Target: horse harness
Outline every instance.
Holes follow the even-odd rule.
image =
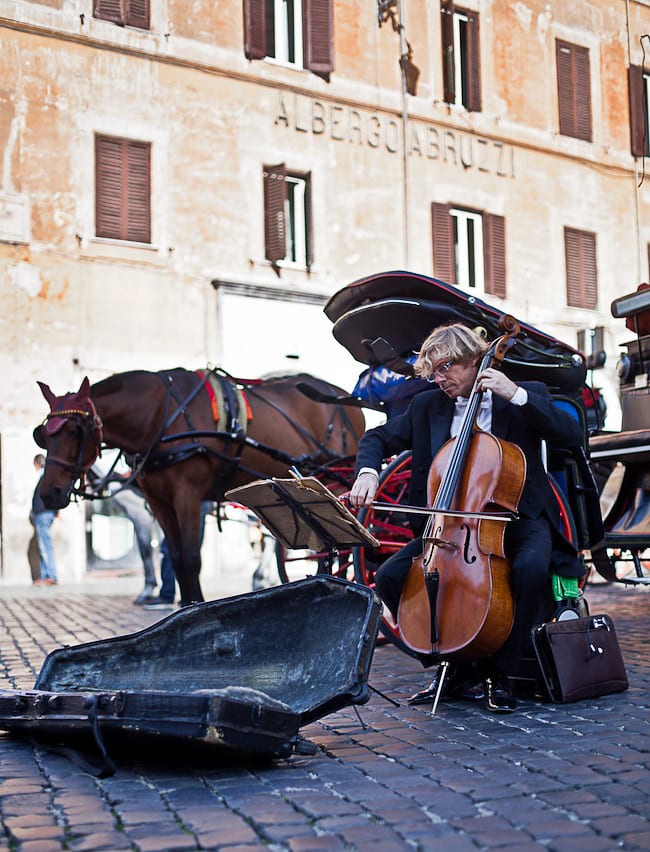
[[[160,371],[157,374],[166,387],[162,425],[145,454],[123,454],[132,474],[123,483],[123,487],[130,486],[141,473],[165,468],[179,463],[196,455],[207,454],[219,458],[225,466],[225,475],[214,499],[221,500],[237,470],[242,470],[256,478],[267,478],[264,474],[241,464],[241,456],[245,447],[253,448],[278,461],[297,467],[307,473],[319,472],[323,468],[314,461],[317,456],[323,454],[333,460],[339,457],[326,447],[333,432],[338,406],[326,429],[325,439],[321,443],[276,404],[257,393],[252,382],[241,382],[217,367],[199,372],[201,379],[184,399],[177,391],[171,373]],[[48,413],[43,423],[33,431],[37,445],[45,449],[44,432],[49,421],[55,418],[74,421],[79,425],[82,435],[74,464],[47,453],[47,463],[61,467],[71,473],[73,483],[80,479],[80,487],[71,489],[73,494],[86,497],[98,497],[103,483],[109,479],[119,460],[118,456],[94,494],[85,491],[85,475],[100,454],[103,442],[103,424],[90,398],[86,407],[55,410]],[[315,448],[313,453],[295,457],[275,448],[261,443],[248,436],[239,416],[240,407],[235,385],[242,385],[246,394],[258,398],[277,411]],[[223,416],[217,425],[224,423],[224,429],[202,430],[196,428],[188,407],[203,388],[207,390],[209,382],[218,383],[224,405]],[[219,438],[229,443],[235,450],[231,453],[222,452],[200,442],[199,438]],[[184,419],[187,429],[170,435],[164,434],[180,416]],[[83,463],[90,439],[93,444],[93,454],[89,462]],[[354,433],[347,415],[344,411],[344,441],[346,440],[345,425]],[[172,399],[176,405],[175,411],[169,415]],[[185,442],[172,447],[164,445],[179,441]]]
[[[141,470],[156,470],[173,465],[198,454],[207,454],[219,458],[225,465],[223,480],[214,499],[219,500],[228,489],[230,483],[237,471],[243,471],[257,478],[267,478],[267,475],[242,464],[241,455],[246,447],[258,450],[273,459],[312,473],[323,469],[314,461],[317,456],[323,454],[332,460],[338,459],[338,455],[328,449],[327,444],[333,432],[337,410],[327,426],[323,442],[319,441],[275,403],[259,394],[254,387],[256,383],[237,379],[218,367],[203,371],[197,371],[202,379],[185,400],[181,401],[173,386],[173,377],[168,373],[157,373],[168,389],[167,412],[169,395],[173,397],[178,407],[170,419],[165,418],[162,433],[182,414],[189,430],[169,435],[160,435],[143,459],[132,458],[134,464],[141,463]],[[247,434],[240,416],[241,407],[238,392],[261,400],[275,410],[314,447],[314,452],[295,457],[280,450],[257,441]],[[203,387],[209,392],[210,383],[218,383],[225,410],[217,425],[224,422],[224,429],[200,430],[195,427],[187,407]],[[229,454],[215,449],[195,440],[152,454],[156,446],[185,439],[219,438],[228,442],[233,446],[234,452]],[[353,435],[354,431],[344,409],[342,413],[344,423]],[[344,442],[347,437],[344,429]]]
[[[97,412],[93,400],[88,399],[88,408],[68,408],[54,409],[47,414],[43,422],[34,430],[33,437],[39,447],[46,449],[45,434],[48,424],[51,420],[58,419],[76,422],[81,431],[81,438],[75,462],[71,463],[51,454],[48,450],[46,464],[60,467],[71,473],[73,483],[79,478],[83,487],[84,478],[86,473],[99,456],[103,440],[103,423]],[[93,455],[89,462],[84,463],[84,459],[90,439],[93,445]]]

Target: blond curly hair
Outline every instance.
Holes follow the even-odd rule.
[[[485,333],[483,329],[472,329],[460,323],[455,323],[438,327],[428,336],[417,353],[418,357],[414,365],[414,370],[417,375],[425,379],[433,377],[435,366],[448,361],[467,363],[474,361],[478,362],[489,348],[489,344],[481,332]]]

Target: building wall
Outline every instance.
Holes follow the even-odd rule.
[[[508,297],[497,305],[575,346],[578,329],[605,325],[608,368],[593,378],[605,389],[612,429],[617,427],[616,361],[619,343],[630,335],[610,316],[610,302],[648,278],[647,245],[650,241],[650,179],[641,182],[643,164],[630,155],[627,65],[642,63],[640,36],[650,31],[650,6],[645,2],[467,0],[463,7],[480,12],[481,111],[471,113],[443,103],[440,3],[402,0],[405,30],[419,74],[417,95],[408,97],[405,150],[398,34],[388,21],[378,28],[375,3],[336,0],[334,14],[335,68],[328,82],[305,70],[245,58],[242,0],[152,0],[151,29],[143,31],[92,18],[92,0],[0,0],[0,289],[0,434],[2,438],[2,582],[18,582],[29,578],[24,552],[30,532],[26,519],[33,483],[31,430],[47,411],[35,379],[47,381],[58,393],[123,369],[220,364],[237,373],[301,366],[350,389],[362,367],[334,342],[320,307],[327,296],[358,277],[397,267],[432,275],[431,203],[449,202],[505,216]],[[147,247],[94,238],[94,136],[97,132],[152,142],[152,245]],[[264,257],[262,166],[281,162],[313,176],[314,263],[310,270],[272,266]],[[559,135],[555,51],[556,37],[590,48],[593,143]],[[599,302],[595,312],[566,307],[563,226],[597,233]],[[64,511],[57,534],[64,578],[81,578],[85,564],[76,508]]]

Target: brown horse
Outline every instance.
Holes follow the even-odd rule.
[[[47,385],[38,382],[51,409],[42,425],[34,430],[35,441],[47,451],[46,468],[39,487],[45,504],[57,510],[68,504],[74,492],[83,496],[85,475],[103,447],[121,449],[166,538],[180,589],[182,604],[204,600],[199,581],[201,501],[222,499],[226,490],[262,477],[285,476],[292,465],[305,474],[317,473],[320,466],[354,453],[365,426],[361,410],[314,401],[299,390],[298,385],[307,383],[317,396],[334,398],[344,395],[342,390],[305,374],[273,378],[241,386],[218,370],[192,372],[178,368],[159,372],[135,371],[116,374],[91,386],[86,377],[78,391],[56,396]]]

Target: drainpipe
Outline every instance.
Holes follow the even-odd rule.
[[[403,247],[404,269],[409,270],[409,221],[408,164],[408,153],[407,149],[408,139],[408,102],[407,79],[407,68],[408,50],[405,33],[404,0],[398,0],[398,9],[400,52],[400,59],[402,94],[402,192],[403,214]]]
[[[641,269],[641,246],[640,223],[639,200],[639,178],[638,161],[636,157],[634,159],[634,208],[635,212],[636,246],[637,281],[643,280]],[[630,15],[630,11],[629,0],[626,0],[626,32],[627,38],[628,68],[632,63],[631,52]]]

